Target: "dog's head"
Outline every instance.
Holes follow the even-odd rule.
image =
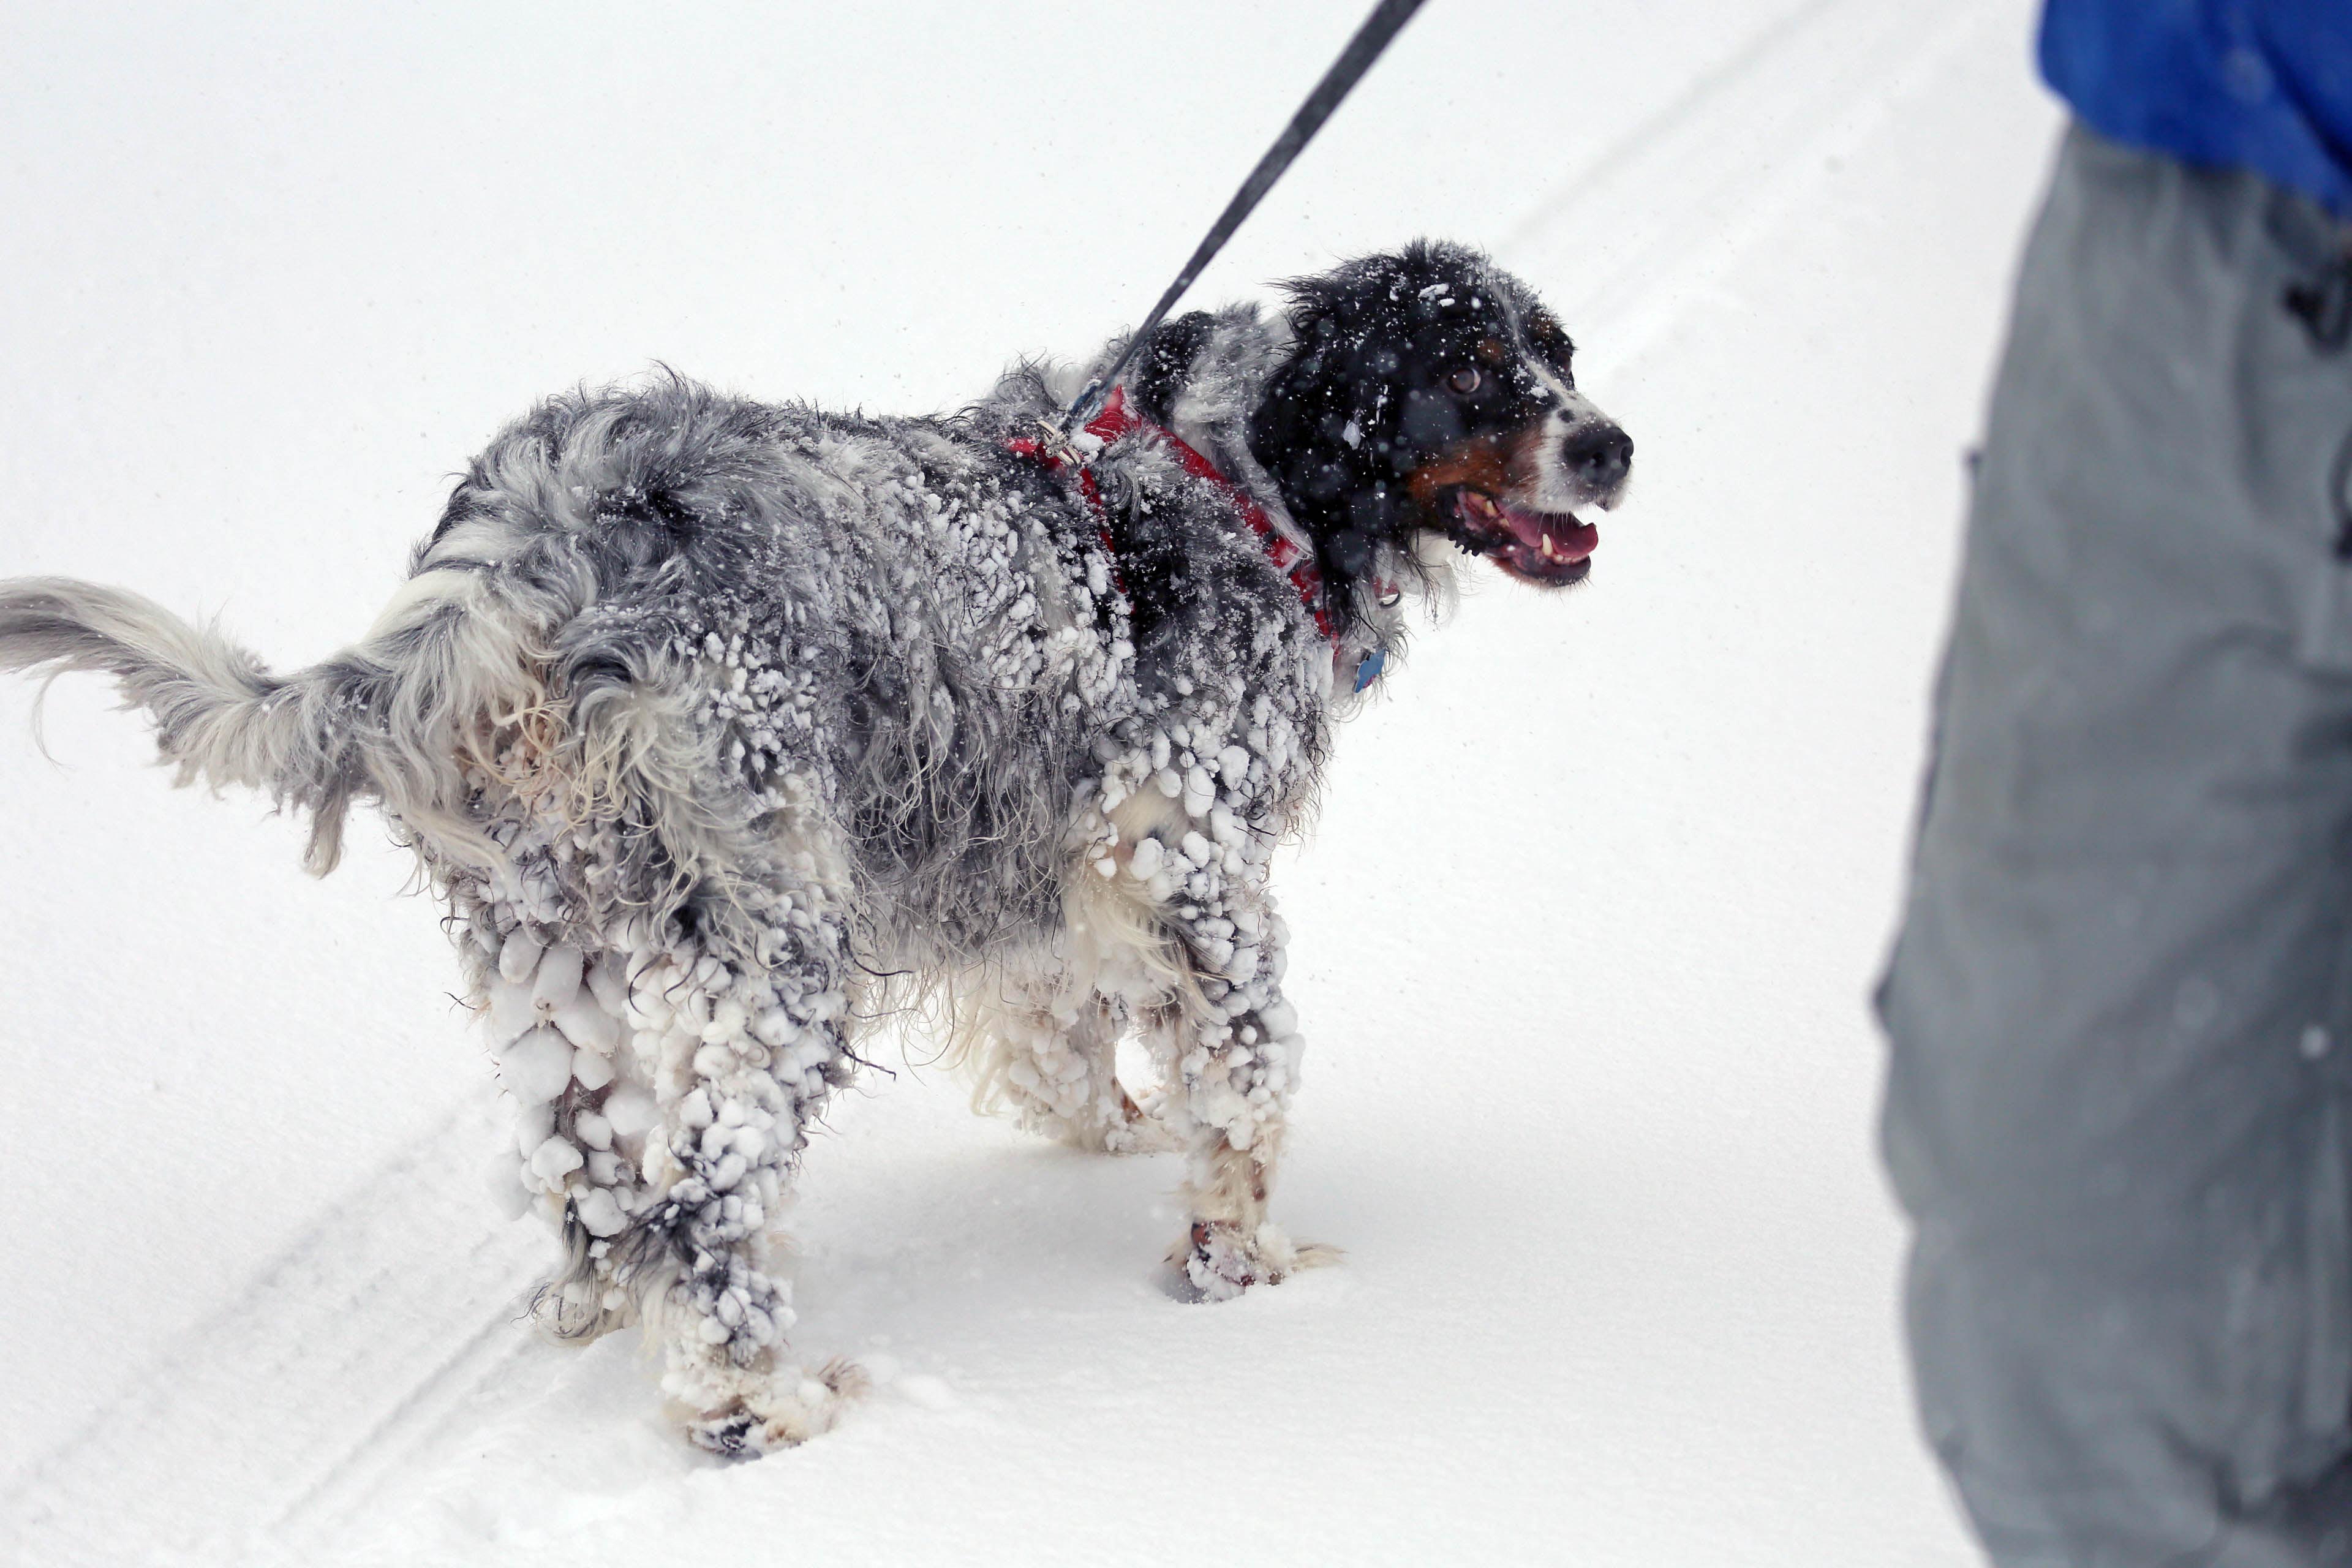
[[[1443,538],[1526,582],[1556,588],[1586,577],[1599,532],[1575,509],[1614,507],[1629,482],[1633,444],[1624,432],[1574,388],[1570,340],[1525,286],[1466,247],[1424,241],[1288,284],[1295,339],[1288,361],[1269,379],[1248,427],[1252,454],[1275,481],[1291,515],[1315,538],[1326,576],[1348,599],[1388,561],[1410,563],[1424,540]]]

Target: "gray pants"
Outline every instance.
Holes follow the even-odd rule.
[[[1878,1003],[1892,1050],[1884,1140],[1898,1194],[1917,1224],[1906,1302],[1924,1424],[1992,1557],[2006,1568],[2352,1563],[2352,1205],[2347,1185],[2352,1057],[2352,567],[2335,548],[2352,439],[2352,350],[2325,348],[2281,297],[2340,257],[2346,237],[2317,209],[2249,175],[2199,172],[2074,131],[2024,259],[1979,470],[1905,924]]]

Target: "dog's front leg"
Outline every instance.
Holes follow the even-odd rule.
[[[1288,1102],[1297,1084],[1301,1047],[1294,1013],[1281,993],[1284,927],[1261,897],[1246,906],[1171,916],[1191,969],[1188,984],[1152,1018],[1151,1040],[1167,1084],[1160,1112],[1183,1138],[1188,1154],[1183,1194],[1190,1224],[1169,1258],[1185,1287],[1202,1300],[1230,1299],[1254,1284],[1277,1282],[1293,1271],[1336,1258],[1333,1247],[1295,1245],[1266,1214],[1284,1139]]]

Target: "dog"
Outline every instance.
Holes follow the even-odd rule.
[[[741,401],[675,376],[551,398],[502,432],[460,479],[400,591],[357,645],[291,675],[125,591],[58,578],[0,582],[0,668],[110,673],[151,721],[181,781],[250,786],[310,816],[309,868],[332,869],[352,806],[374,802],[436,889],[518,1124],[513,1197],[553,1224],[562,1258],[533,1304],[550,1331],[578,1342],[636,1322],[662,1352],[661,1387],[687,1436],[719,1454],[754,1456],[824,1431],[859,1386],[854,1366],[796,1363],[774,1222],[820,1107],[854,1075],[869,1020],[927,1003],[968,1048],[981,1102],[1091,1151],[1181,1148],[1188,1222],[1169,1260],[1183,1294],[1223,1300],[1323,1259],[1267,1216],[1302,1049],[1266,876],[1271,850],[1309,817],[1333,726],[1391,673],[1412,612],[1443,610],[1465,553],[1546,589],[1584,579],[1599,534],[1576,509],[1614,507],[1630,479],[1632,441],[1575,387],[1570,340],[1527,287],[1469,247],[1424,241],[1286,284],[1286,307],[1190,313],[1157,328],[1097,416],[1068,431],[1055,417],[1124,343],[1078,371],[1024,362],[959,415],[883,419]],[[1116,1042],[1135,1030],[1159,1081],[1131,1091],[1116,1071]]]

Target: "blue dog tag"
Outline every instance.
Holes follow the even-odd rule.
[[[1357,669],[1353,689],[1360,692],[1369,687],[1380,675],[1385,667],[1385,649],[1375,649],[1361,659]]]

